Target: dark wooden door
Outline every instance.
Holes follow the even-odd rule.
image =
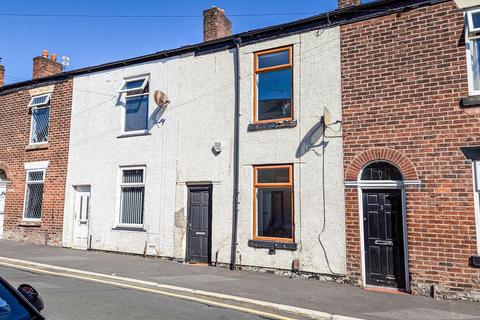
[[[404,253],[401,190],[364,190],[363,195],[363,210],[366,280],[367,285],[385,286],[405,289],[405,276]]]
[[[188,214],[187,237],[187,261],[190,261],[204,263],[210,263],[211,259],[211,190],[211,186],[189,186],[188,203]]]

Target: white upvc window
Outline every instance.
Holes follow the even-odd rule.
[[[50,118],[50,107],[49,103],[51,94],[49,93],[47,94],[38,95],[32,97],[28,105],[31,110],[31,116],[30,139],[29,144],[42,144],[48,142],[48,138]]]
[[[120,199],[119,208],[120,208],[118,224],[120,226],[135,227],[142,227],[144,219],[145,182],[145,166],[139,166],[135,167],[120,167],[120,191],[119,189]]]
[[[477,242],[477,252],[480,256],[480,161],[477,160],[472,162],[473,164],[474,189],[474,195],[475,215],[476,228]]]
[[[26,171],[26,185],[24,206],[23,219],[26,220],[40,220],[42,215],[42,211],[43,195],[46,169],[33,169]]]
[[[148,130],[148,120],[149,110],[148,106],[149,94],[149,75],[132,78],[124,79],[123,83],[119,91],[120,94],[125,93],[125,103],[122,124],[122,134],[131,134],[146,133]]]
[[[477,8],[472,10],[465,12],[465,33],[466,37],[465,41],[466,45],[467,62],[468,74],[468,83],[469,95],[480,95],[480,25],[480,9]]]

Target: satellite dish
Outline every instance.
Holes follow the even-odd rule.
[[[325,107],[323,112],[322,121],[324,126],[326,127],[331,124],[332,124],[332,117],[330,111]]]
[[[159,90],[156,90],[154,93],[154,100],[157,105],[162,107],[166,107],[170,102],[167,95],[163,92]]]

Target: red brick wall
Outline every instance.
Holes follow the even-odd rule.
[[[341,26],[342,80],[344,147],[344,166],[349,180],[360,172],[358,157],[367,150],[382,148],[393,150],[409,160],[422,184],[418,187],[407,187],[407,225],[409,264],[412,293],[428,295],[432,289],[438,295],[451,298],[463,298],[480,300],[480,270],[469,267],[469,257],[477,253],[471,164],[458,149],[462,146],[480,145],[480,122],[479,109],[466,110],[459,107],[460,98],[468,95],[467,84],[467,75],[462,13],[455,8],[453,1]],[[346,189],[346,222],[348,270],[352,282],[361,283],[361,263],[358,198],[357,188]]]
[[[209,41],[232,35],[232,24],[226,16],[224,10],[217,7],[212,8],[204,11],[203,14],[203,37],[204,41]]]
[[[63,67],[61,63],[52,60],[46,57],[41,56],[33,58],[33,63],[32,78],[35,79],[52,75],[60,73],[63,71]]]
[[[4,235],[5,239],[23,240],[31,242],[56,245],[61,245],[61,239],[63,223],[64,199],[68,154],[72,89],[72,79],[55,84],[51,100],[49,138],[48,148],[33,150],[25,150],[29,143],[31,116],[28,106],[30,95],[28,89],[0,96],[0,169],[6,170],[8,181],[5,208]],[[43,199],[41,224],[35,223],[28,226],[22,223],[26,176],[24,166],[24,162],[44,161],[49,161],[49,165],[46,171]]]

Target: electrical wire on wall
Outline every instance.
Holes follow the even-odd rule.
[[[326,116],[324,115],[321,120],[323,125],[322,140],[321,144],[322,146],[322,200],[323,218],[323,222],[321,230],[317,237],[318,240],[323,252],[327,266],[327,267],[332,275],[343,275],[340,273],[334,272],[331,267],[327,252],[321,238],[326,230],[326,198],[325,175],[325,153],[327,144],[325,140],[326,136],[326,131],[330,125],[326,123]],[[337,136],[328,136],[328,138],[340,138],[343,136],[339,135]],[[340,123],[340,121],[337,121],[333,124]]]

